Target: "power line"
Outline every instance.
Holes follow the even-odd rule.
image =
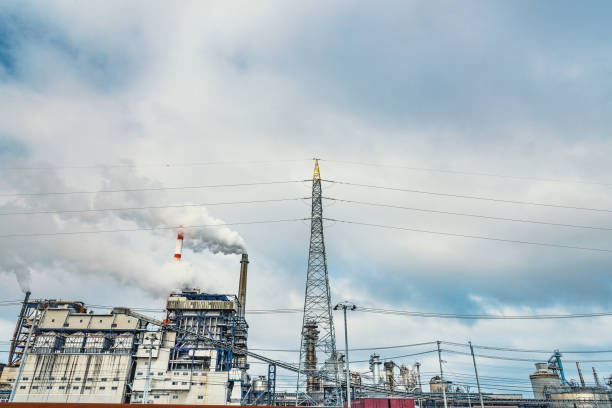
[[[105,233],[130,232],[141,231],[167,230],[201,228],[209,228],[242,225],[267,224],[302,221],[309,220],[309,218],[295,218],[291,219],[283,219],[245,222],[224,223],[214,224],[192,225],[168,226],[134,228],[85,231],[54,232],[48,233],[20,233],[0,235],[0,238],[42,237],[51,236],[76,235],[94,234]]]
[[[526,180],[544,182],[567,183],[580,184],[595,185],[612,186],[612,183],[592,181],[572,180],[565,179],[543,178],[523,176],[507,175],[493,173],[472,171],[467,171],[448,169],[425,167],[421,167],[393,164],[389,164],[373,163],[350,161],[323,159],[318,160],[333,163],[348,164],[362,166],[375,167],[396,168],[408,170],[445,173],[452,174],[467,175],[491,177],[509,179]]]
[[[550,353],[554,350],[538,349],[530,349],[516,348],[493,346],[489,346],[477,345],[473,344],[472,346],[475,348],[499,351],[518,352],[527,353]],[[562,350],[562,353],[567,354],[581,354],[604,353],[612,353],[612,350]],[[442,343],[457,346],[470,347],[466,344],[444,341],[441,341]],[[578,317],[587,317],[582,314]],[[596,316],[587,316],[590,317],[598,317]],[[570,316],[576,316],[575,314]]]
[[[214,206],[229,205],[250,204],[279,202],[305,200],[310,198],[308,197],[299,197],[297,198],[283,198],[277,199],[255,200],[244,201],[222,202],[188,204],[174,204],[155,206],[122,207],[95,209],[81,209],[59,210],[28,211],[20,212],[14,212],[0,213],[0,216],[17,215],[50,214],[73,213],[100,212],[124,211],[171,208],[184,208],[193,207]]]
[[[383,190],[406,192],[419,194],[448,197],[467,199],[514,204],[549,207],[555,208],[579,210],[597,212],[612,213],[612,210],[606,209],[595,208],[574,206],[530,201],[525,201],[501,199],[490,197],[467,195],[437,192],[415,189],[381,186],[332,180],[325,179],[323,181],[336,184]]]
[[[60,166],[16,167],[4,167],[0,168],[0,171],[29,170],[45,170],[78,169],[97,169],[120,168],[131,168],[154,167],[174,168],[195,167],[217,165],[244,165],[278,163],[291,162],[312,161],[312,159],[294,159],[272,160],[244,160],[222,161],[199,162],[183,163],[133,163],[111,164],[87,165],[68,165]]]
[[[0,197],[10,197],[33,196],[56,195],[92,194],[107,193],[139,192],[150,191],[186,190],[214,188],[237,187],[284,184],[299,183],[311,180],[284,180],[282,181],[256,182],[246,183],[223,184],[184,186],[160,187],[130,188],[118,189],[91,190],[59,192],[32,192],[22,193],[0,194]]]
[[[579,250],[608,253],[612,252],[611,249],[594,248],[542,242],[529,241],[508,239],[484,236],[465,234],[454,233],[428,230],[406,227],[368,223],[347,220],[343,220],[332,218],[323,218],[326,220],[334,222],[372,227],[379,228],[397,230],[423,233],[437,235],[484,240],[502,242],[528,245]]]
[[[612,316],[612,312],[581,313],[573,314],[552,314],[530,315],[501,315],[479,314],[467,314],[424,312],[416,311],[394,310],[379,309],[362,307],[358,307],[355,311],[366,313],[416,317],[452,319],[489,320],[534,320],[557,319],[588,318]],[[456,345],[467,346],[461,343],[442,342],[452,345]],[[550,352],[550,350],[546,350],[545,352]],[[521,351],[517,349],[516,351]]]
[[[517,222],[543,225],[567,227],[585,229],[612,231],[612,228],[608,227],[588,226],[573,224],[556,223],[543,221],[524,219],[489,216],[478,214],[462,213],[420,208],[410,207],[395,205],[360,201],[343,199],[328,197],[324,197],[325,199],[340,202],[372,206],[398,209],[414,211],[433,213],[469,217],[493,220]]]

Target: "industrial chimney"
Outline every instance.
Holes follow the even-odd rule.
[[[181,261],[183,242],[183,235],[182,231],[179,231],[177,238],[177,242],[174,257],[177,261]]]
[[[249,261],[248,260],[248,254],[243,253],[241,259],[240,263],[241,263],[239,283],[238,299],[239,301],[239,315],[243,318],[245,314],[246,298],[247,276],[247,269]]]

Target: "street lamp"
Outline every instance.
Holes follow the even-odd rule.
[[[351,394],[350,390],[351,388],[350,377],[349,364],[348,345],[347,324],[347,320],[346,313],[347,309],[354,310],[357,308],[356,305],[346,302],[341,302],[334,306],[334,310],[338,310],[343,309],[344,317],[345,346],[346,370],[347,408],[351,408]]]

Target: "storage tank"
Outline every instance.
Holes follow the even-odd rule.
[[[533,393],[535,399],[546,399],[545,388],[561,387],[561,381],[558,375],[550,370],[548,367],[548,363],[536,363],[536,372],[530,375]]]
[[[442,393],[442,383],[440,377],[441,376],[436,376],[432,377],[429,384],[430,384],[430,392],[433,393]],[[450,386],[453,382],[446,380],[444,383],[445,391],[448,392],[450,391]]]
[[[258,376],[253,382],[253,391],[259,393],[266,392],[267,390],[267,380],[265,376]]]
[[[577,408],[611,408],[609,396],[606,390],[598,387],[587,387],[583,388],[573,387],[562,387],[560,388],[554,388],[549,390],[549,397],[551,401],[560,400],[571,400],[572,407]],[[567,406],[568,402],[559,402],[551,405],[554,407],[560,407]]]

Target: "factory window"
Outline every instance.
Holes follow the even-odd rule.
[[[188,372],[183,372],[183,376],[187,376],[188,374]]]
[[[200,395],[199,394],[198,399],[203,399],[203,397],[204,396]]]
[[[52,386],[47,386],[46,389],[52,389]]]
[[[91,390],[91,386],[85,386],[84,389],[89,390]]]
[[[113,390],[117,390],[118,387],[114,386],[110,388]]]
[[[20,386],[20,389],[24,389],[27,387],[25,386]]]
[[[204,382],[200,382],[199,385],[202,386],[206,384]]]
[[[197,376],[198,374],[199,373],[195,372],[194,371],[193,376]]]
[[[51,319],[51,322],[55,322],[55,319]]]
[[[154,398],[155,399],[159,399],[159,395],[155,395]]]
[[[40,379],[40,377],[35,377],[34,379],[35,381],[39,381]]]
[[[84,322],[82,321],[84,320],[80,319],[80,323]]]
[[[100,318],[99,322],[102,323],[102,320]]]
[[[178,383],[174,381],[173,380],[172,385],[177,385]]]
[[[137,375],[142,376],[143,374],[143,372],[138,372]]]
[[[182,385],[186,385],[189,383],[186,382],[182,382]]]
[[[60,391],[61,390],[65,389],[65,386],[59,386]]]
[[[162,372],[158,372],[157,374],[161,376],[161,375],[165,374]]]
[[[115,328],[113,327],[117,327],[117,324],[116,323],[112,323],[111,326],[111,327]]]
[[[116,377],[112,380],[115,381],[119,381],[119,379],[120,378]]]
[[[54,377],[50,377],[49,380],[51,381],[55,381],[55,378]]]
[[[77,386],[73,386],[73,390],[77,390],[80,388]]]
[[[62,382],[63,381],[66,381],[68,379],[65,377],[61,377]]]
[[[32,389],[38,389],[38,386],[32,386]]]
[[[102,386],[98,388],[101,390],[105,390],[105,388],[106,387]]]
[[[29,378],[27,377],[25,377],[22,379],[27,381]]]
[[[93,381],[93,378],[87,378],[87,381]]]
[[[81,381],[81,377],[77,377],[73,380],[77,381]]]
[[[101,378],[102,383],[103,382],[106,382],[107,380],[107,378]]]
[[[173,395],[173,399],[178,399],[178,396],[177,395]]]

